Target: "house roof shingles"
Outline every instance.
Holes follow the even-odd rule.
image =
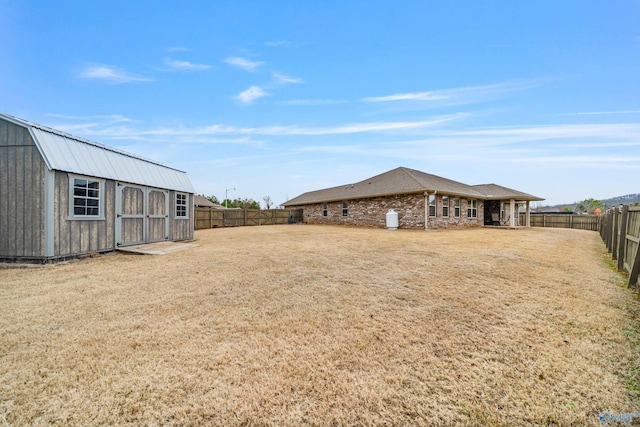
[[[195,195],[194,200],[195,206],[200,207],[207,207],[217,209],[228,209],[223,206],[212,202],[205,197],[201,195]]]
[[[545,199],[494,184],[485,184],[472,186],[442,177],[403,167],[400,167],[359,182],[305,193],[284,203],[283,206],[294,206],[335,201],[387,196],[399,194],[420,193],[427,191],[456,196],[483,199],[501,199],[514,198],[519,200],[540,201]]]

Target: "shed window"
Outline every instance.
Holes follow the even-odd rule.
[[[322,210],[322,215],[323,217],[327,217],[328,215],[328,205],[327,203],[323,203]]]
[[[459,218],[460,216],[460,198],[455,198],[454,201],[454,217]]]
[[[184,193],[176,193],[175,213],[175,217],[177,218],[188,219],[188,205],[187,203],[188,199],[188,195]]]
[[[348,203],[345,201],[343,201],[342,204],[342,215],[343,217],[347,217],[348,215]]]
[[[468,217],[471,218],[477,218],[477,200],[470,200],[472,199],[468,200]]]
[[[442,196],[442,216],[444,217],[448,217],[449,215],[449,196]]]
[[[69,200],[69,205],[70,219],[104,219],[103,210],[104,188],[104,180],[73,175],[69,175],[69,191],[70,195]]]
[[[432,195],[429,195],[429,216],[431,217],[435,217],[436,215],[436,197],[434,194],[430,194]]]

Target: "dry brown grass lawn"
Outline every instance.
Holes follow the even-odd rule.
[[[98,258],[28,269],[0,269],[0,425],[271,425],[599,425],[598,414],[605,410],[613,414],[640,412],[640,404],[624,380],[638,353],[633,316],[639,304],[606,262],[607,256],[596,232],[556,229],[503,230],[487,229],[429,232],[298,225],[205,230],[195,233],[200,247],[159,257],[115,253]]]

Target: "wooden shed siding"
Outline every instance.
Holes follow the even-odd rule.
[[[0,257],[39,257],[44,255],[44,173],[46,166],[27,129],[9,122],[1,120],[0,125]]]
[[[55,218],[54,245],[54,256],[59,257],[74,256],[74,255],[113,250],[115,245],[114,241],[115,225],[115,181],[106,180],[104,190],[104,198],[105,220],[69,220],[69,175],[65,172],[55,171],[55,177],[54,214]]]
[[[170,200],[169,206],[170,232],[170,240],[174,241],[189,240],[193,239],[194,235],[194,217],[195,213],[194,206],[194,194],[188,194],[187,206],[189,206],[189,219],[176,219],[175,215],[176,203],[176,192],[172,190],[169,194]]]

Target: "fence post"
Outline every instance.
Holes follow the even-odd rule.
[[[635,287],[638,281],[638,277],[640,273],[640,244],[636,250],[635,258],[630,265],[631,266],[628,283],[628,287]]]
[[[629,205],[625,205],[620,209],[622,210],[619,227],[618,247],[617,250],[618,258],[618,262],[617,267],[619,271],[623,270],[625,255],[626,240],[627,228],[627,219],[628,217]]]
[[[620,227],[620,219],[619,208],[615,206],[614,211],[614,229],[612,239],[612,244],[611,251],[613,258],[617,260],[619,258],[618,253],[618,246]]]
[[[608,234],[607,239],[607,247],[609,251],[610,253],[612,249],[612,243],[614,226],[615,214],[614,208],[611,208],[609,214]]]

